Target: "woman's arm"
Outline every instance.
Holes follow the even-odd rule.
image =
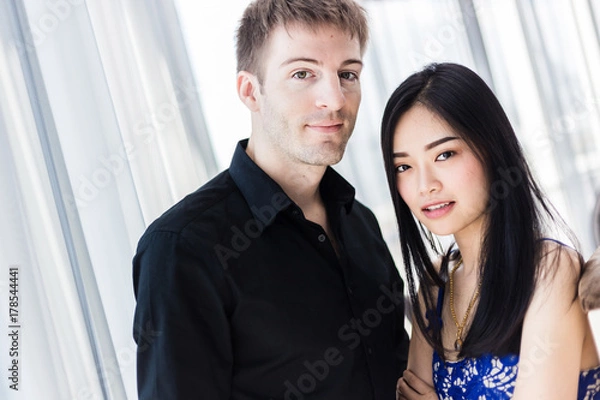
[[[433,387],[432,365],[433,349],[423,336],[418,326],[413,326],[411,339],[409,348],[408,365],[407,369],[420,378],[426,383]]]
[[[577,283],[581,266],[576,251],[549,241],[542,257],[541,272],[534,295],[525,317],[520,350],[519,371],[514,394],[514,400],[525,400],[538,399],[551,400],[576,399],[577,390],[585,328],[586,318],[579,301],[576,301]]]
[[[415,400],[417,399],[421,400],[438,399],[433,386],[432,364],[433,350],[422,334],[417,326],[413,326],[409,349],[408,362],[408,369],[398,381],[397,386],[397,399]]]
[[[431,399],[437,399],[433,385],[432,361],[433,355],[433,349],[424,337],[417,325],[413,325],[409,348],[407,372],[406,370],[404,374],[398,381],[397,385],[398,399],[405,399],[409,400],[418,399],[424,400]],[[419,293],[419,299],[422,299],[421,293]],[[422,306],[421,313],[424,313]]]

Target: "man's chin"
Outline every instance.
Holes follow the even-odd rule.
[[[323,151],[323,149],[314,155],[311,160],[310,164],[317,166],[330,166],[338,164],[342,159],[346,148],[345,144],[342,146],[339,145],[335,148],[331,149],[327,151]]]

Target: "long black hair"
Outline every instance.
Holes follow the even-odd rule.
[[[399,229],[402,253],[413,310],[413,320],[435,350],[444,358],[439,320],[430,315],[436,304],[436,288],[445,286],[449,260],[455,252],[448,251],[443,257],[440,269],[434,268],[423,235],[423,230],[400,195],[397,188],[397,174],[394,168],[393,151],[394,132],[400,117],[417,104],[425,107],[448,123],[470,147],[482,163],[490,185],[489,202],[486,212],[488,221],[484,232],[479,264],[481,284],[479,303],[459,357],[475,357],[485,353],[500,355],[509,353],[518,354],[524,317],[533,295],[538,276],[543,244],[541,240],[547,223],[559,219],[534,180],[530,171],[515,133],[500,103],[492,91],[478,75],[466,67],[451,63],[432,64],[407,78],[392,94],[385,108],[381,129],[382,150],[387,178]],[[417,281],[420,287],[421,298],[417,297]]]

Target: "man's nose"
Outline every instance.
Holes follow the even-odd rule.
[[[337,75],[334,77],[327,77],[323,78],[317,90],[317,95],[316,104],[318,108],[324,108],[332,110],[340,110],[344,105],[346,100],[340,80],[340,79]]]

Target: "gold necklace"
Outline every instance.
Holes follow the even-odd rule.
[[[471,299],[465,314],[462,320],[462,323],[459,323],[456,314],[454,304],[454,274],[457,268],[461,265],[463,261],[461,256],[461,258],[452,269],[449,277],[450,291],[450,306],[451,314],[457,329],[456,340],[454,346],[456,351],[460,352],[462,350],[463,340],[462,335],[471,311],[480,293],[481,282],[480,281]]]

